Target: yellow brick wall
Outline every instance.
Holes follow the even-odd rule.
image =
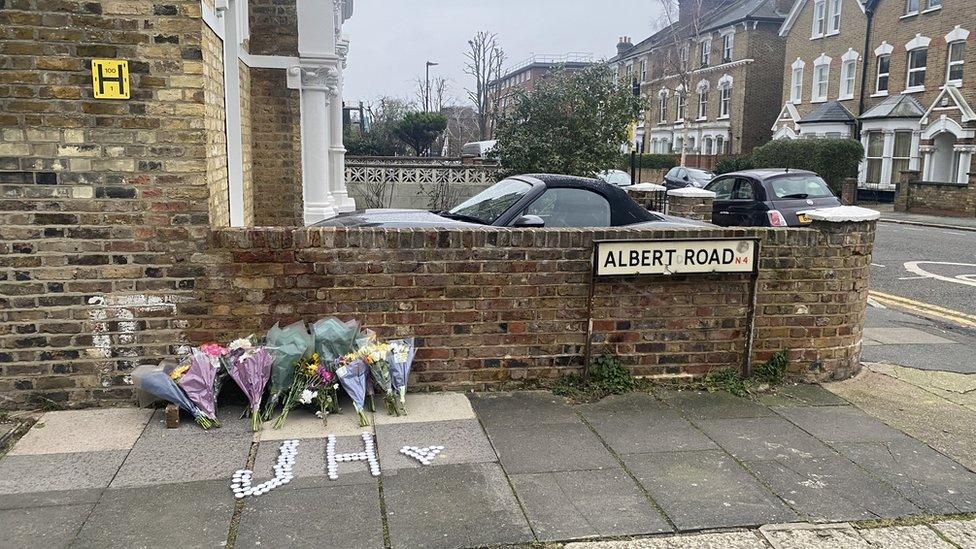
[[[244,62],[239,62],[239,79],[241,102],[241,118],[242,164],[243,178],[242,185],[244,202],[243,206],[245,226],[254,226],[254,200],[252,170],[252,143],[251,120],[251,82],[250,69]]]
[[[208,207],[211,227],[229,226],[228,164],[225,125],[224,86],[222,42],[210,28],[203,23],[202,38],[202,69],[204,80],[204,129],[206,136],[206,157],[207,165],[206,176],[209,193]]]

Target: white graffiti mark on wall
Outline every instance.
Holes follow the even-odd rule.
[[[125,294],[115,295],[92,296],[88,301],[90,308],[88,315],[90,322],[90,331],[92,335],[92,346],[86,351],[89,357],[97,359],[109,359],[114,357],[133,358],[140,356],[140,349],[129,346],[136,342],[136,334],[140,329],[140,320],[147,316],[158,317],[160,312],[168,316],[175,316],[177,312],[177,304],[189,301],[191,297],[182,295],[161,295]],[[177,348],[178,353],[188,352],[188,348]],[[107,364],[105,369],[111,369]],[[107,380],[102,384],[108,384]]]
[[[904,263],[904,268],[908,271],[915,274],[920,278],[930,278],[947,282],[972,286],[976,287],[976,264],[945,262],[914,261]],[[952,276],[939,274],[928,271],[921,266],[930,266],[957,267],[972,267],[972,273],[957,274]]]

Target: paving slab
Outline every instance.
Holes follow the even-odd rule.
[[[828,384],[827,388],[852,402],[865,411],[954,459],[972,470],[976,470],[976,412],[965,406],[958,405],[934,394],[931,390],[921,388],[906,381],[872,371],[863,371],[860,375],[848,380]],[[855,436],[848,441],[859,441]]]
[[[509,474],[578,470],[582,468],[589,469],[611,468],[616,467],[617,463],[598,437],[582,423],[578,421],[574,423],[550,424],[516,428],[492,427],[488,429],[489,438],[501,463]]]
[[[17,509],[36,507],[66,506],[90,503],[93,504],[97,502],[104,488],[91,488],[89,489],[66,490],[9,494],[3,494],[0,498],[0,510]]]
[[[866,327],[864,330],[864,337],[874,340],[882,344],[889,345],[894,344],[898,345],[913,344],[954,344],[957,342],[911,327]]]
[[[379,409],[379,401],[374,424],[381,425],[412,423],[421,423],[437,421],[463,420],[476,418],[475,412],[467,396],[463,393],[449,392],[441,393],[408,393],[406,399],[406,406],[407,414],[399,416],[391,415]]]
[[[677,412],[652,396],[643,394],[633,394],[607,398],[598,402],[581,406],[580,411],[587,421],[605,442],[618,454],[716,449],[719,447]]]
[[[795,407],[773,408],[777,413],[820,440],[826,442],[857,442],[901,440],[906,438],[903,433],[873,418],[859,409],[852,406],[816,406],[814,407]]]
[[[339,478],[333,481],[327,478],[326,441],[318,437],[310,439],[299,439],[298,452],[293,469],[295,477],[289,484],[279,487],[274,491],[282,491],[343,484],[361,484],[376,483],[375,478],[370,475],[367,463],[363,461],[339,463]],[[253,485],[271,479],[274,475],[273,467],[277,460],[280,452],[280,441],[264,441],[259,444],[252,469],[254,473]],[[365,451],[361,436],[343,436],[336,439],[336,453],[350,453]],[[228,484],[235,469],[231,469],[226,476]]]
[[[444,450],[432,460],[428,467],[466,463],[480,463],[497,462],[497,457],[485,433],[477,419],[455,420],[418,423],[409,423],[380,425],[376,426],[379,456],[384,473],[394,474],[401,469],[414,469],[425,467],[415,459],[401,454],[400,449],[404,446],[426,447],[433,445],[444,446]]]
[[[89,514],[95,503],[47,507],[33,507],[17,509],[0,510],[0,528],[3,532],[0,544],[6,547],[25,549],[47,549],[68,547]]]
[[[774,549],[871,549],[870,544],[862,538],[858,531],[849,524],[845,523],[831,524],[818,524],[801,523],[797,524],[765,525],[758,530]]]
[[[728,532],[726,533],[715,533],[644,538],[632,540],[612,541],[579,542],[567,544],[564,549],[768,549],[767,545],[753,532]]]
[[[843,521],[901,517],[920,514],[921,510],[890,487],[873,478],[842,456],[824,456],[809,458],[791,458],[747,463],[748,468],[804,518],[815,521]]]
[[[762,418],[748,418],[705,420],[696,420],[695,424],[716,442],[737,459],[746,461],[775,459],[782,457],[807,457],[833,455],[834,451],[823,443],[783,418],[777,417],[766,417]]]
[[[626,472],[619,468],[599,470],[511,475],[511,482],[539,541],[552,541],[596,537],[611,537],[669,532],[673,530]]]
[[[154,410],[131,408],[108,408],[101,409],[58,411],[44,413],[35,424],[17,443],[7,455],[17,455],[57,454],[67,452],[97,452],[130,450],[145,428]]]
[[[536,425],[545,425],[565,423],[575,423],[579,421],[573,409],[564,398],[547,391],[523,391],[519,392],[496,392],[472,394],[470,402],[479,420],[489,429],[495,426],[506,427],[523,425],[529,423]]]
[[[206,481],[149,487],[106,490],[79,533],[73,548],[136,547],[221,547],[226,541],[235,501],[224,482]]]
[[[976,475],[958,463],[915,440],[909,439],[903,441],[872,443],[837,443],[835,448],[858,465],[892,486],[911,501],[927,512],[934,514],[948,514],[976,512]]]
[[[446,548],[506,545],[533,541],[533,535],[502,470],[497,464],[465,464],[402,470],[396,475],[384,479],[383,487],[390,535],[394,548]]]
[[[860,530],[862,537],[870,543],[872,547],[877,547],[887,549],[916,549],[920,548],[931,549],[955,549],[953,545],[940,538],[936,532],[924,525],[900,526]]]
[[[217,417],[222,427],[206,430],[196,424],[192,417],[185,412],[181,412],[181,418],[179,426],[174,429],[166,429],[165,414],[164,408],[155,410],[143,434],[150,435],[163,433],[173,436],[178,435],[184,437],[211,437],[215,435],[240,435],[250,438],[254,436],[250,416],[250,410],[242,419],[241,415],[246,406],[238,405],[221,405],[216,412]]]
[[[112,483],[111,488],[118,488],[230,478],[234,471],[245,466],[252,442],[250,434],[238,434],[213,431],[189,432],[183,426],[174,430],[147,430],[129,453]]]
[[[819,385],[801,384],[790,384],[775,388],[773,392],[760,395],[756,400],[766,406],[830,406],[849,405],[847,401]]]
[[[796,515],[729,456],[721,451],[695,451],[630,455],[623,458],[626,465],[680,531],[709,528],[750,526],[795,520]]]
[[[123,463],[126,456],[125,451],[113,451],[109,452],[92,452],[6,456],[0,460],[0,494],[19,494],[68,490],[99,489],[107,487]]]
[[[286,491],[276,490],[256,498],[247,498],[241,517],[235,547],[274,547],[307,548],[336,547],[345,548],[371,548],[383,547],[383,529],[381,517],[379,492],[376,484],[354,484],[317,487]]]
[[[707,419],[765,417],[775,415],[769,408],[751,400],[735,396],[725,391],[717,391],[713,392],[686,390],[662,390],[657,392],[661,399],[685,415],[693,419]]]
[[[934,523],[933,527],[962,549],[976,549],[976,520],[950,520]]]
[[[305,439],[324,438],[331,434],[338,436],[357,436],[364,431],[369,432],[373,431],[371,418],[371,426],[361,427],[358,416],[352,407],[348,406],[342,414],[329,414],[327,423],[306,410],[294,410],[290,412],[283,426],[279,429],[273,429],[273,421],[266,422],[258,435],[259,439],[263,441],[277,441],[289,439]],[[367,413],[372,419],[373,414]]]

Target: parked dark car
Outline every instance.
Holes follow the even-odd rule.
[[[840,206],[840,202],[823,179],[813,172],[796,170],[770,169],[735,172],[718,176],[705,189],[715,193],[712,222],[721,226],[770,226],[775,227],[807,225],[811,222],[802,212],[820,208]]]
[[[713,173],[695,168],[690,168],[682,166],[677,166],[668,171],[664,179],[664,184],[669,190],[679,188],[692,187],[703,188],[715,177]]]
[[[436,212],[421,210],[391,209],[371,209],[346,213],[317,223],[313,226],[337,226],[386,227],[390,228],[495,226],[502,227],[621,227],[686,228],[690,226],[712,226],[706,223],[652,212],[640,206],[621,188],[599,180],[563,175],[535,174],[510,177],[495,184],[450,210]]]

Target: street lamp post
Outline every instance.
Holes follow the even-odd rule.
[[[438,65],[439,64],[435,62],[427,61],[425,67],[425,87],[424,108],[424,112],[430,112],[430,80],[429,75],[430,71],[430,67]]]

